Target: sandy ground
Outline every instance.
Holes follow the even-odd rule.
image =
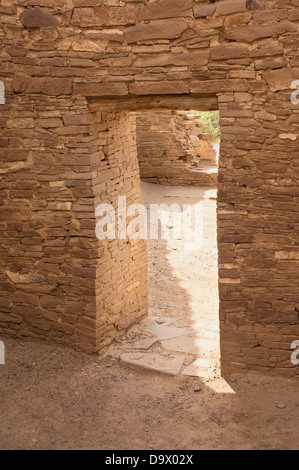
[[[141,357],[140,361],[146,365],[149,354],[159,355],[156,360],[162,357],[168,362],[174,358],[185,359],[180,373],[197,358],[204,363],[203,376],[207,376],[207,370],[212,378],[220,374],[219,354],[218,272],[217,265],[216,229],[216,190],[210,188],[182,187],[168,187],[146,183],[142,183],[143,200],[149,210],[150,204],[166,205],[163,211],[165,228],[170,231],[168,239],[148,240],[149,258],[149,316],[130,330],[128,334],[109,348],[109,353],[118,357],[123,353]],[[177,225],[175,218],[183,208],[188,206],[192,209],[191,230],[196,235],[186,236],[185,230],[179,230],[183,233],[174,235]],[[148,340],[146,333],[161,329],[156,336],[164,338],[145,351],[144,357],[135,352],[136,345]],[[158,326],[164,321],[168,322],[169,318],[173,319],[168,337],[168,327]],[[195,221],[196,208],[198,208],[198,223],[196,228]],[[167,215],[166,210],[175,213],[174,218]],[[190,330],[190,335],[184,334],[186,328]],[[163,216],[160,211],[160,220]]]
[[[148,240],[149,254],[149,315],[173,316],[177,318],[203,322],[203,326],[218,331],[218,284],[216,233],[216,190],[210,188],[202,189],[194,187],[168,187],[142,183],[142,193],[145,204],[166,204],[170,207],[174,204],[194,206],[199,205],[202,209],[200,219],[203,227],[198,246],[186,243],[184,238],[177,240]],[[171,225],[171,237],[173,232]]]
[[[129,368],[119,363],[118,354],[126,345],[135,329],[131,329],[127,336],[110,347],[104,356],[92,356],[51,344],[24,340],[6,339],[6,366],[0,366],[0,449],[48,449],[163,450],[230,449],[298,449],[298,421],[299,415],[298,380],[294,380],[251,373],[247,375],[234,375],[226,378],[214,377],[206,380],[196,377],[170,376]],[[215,229],[215,194],[211,189],[194,192],[193,188],[164,188],[143,184],[143,193],[147,203],[163,199],[169,203],[181,200],[193,203],[198,199],[205,207],[204,248],[195,252],[183,251],[181,241],[155,241],[150,243],[150,307],[149,318],[171,316],[183,321],[199,321],[205,331],[213,331],[217,336],[218,320],[217,267]]]

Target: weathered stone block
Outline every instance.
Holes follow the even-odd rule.
[[[176,94],[180,94],[189,93],[189,88],[187,84],[183,82],[171,81],[167,81],[163,82],[141,82],[132,84],[129,88],[130,94],[135,95],[149,95],[170,94],[168,95]]]
[[[275,69],[279,69],[289,64],[285,57],[279,57],[277,58],[273,58],[257,60],[255,62],[255,66],[256,70]]]
[[[6,161],[10,162],[17,161],[22,161],[26,160],[28,155],[28,151],[24,149],[1,149],[0,152],[0,161]]]
[[[206,17],[211,15],[215,12],[216,8],[216,5],[214,4],[195,4],[193,9],[194,15],[196,18],[199,17]]]
[[[139,20],[149,20],[166,18],[170,18],[184,16],[192,16],[192,10],[193,0],[161,0],[158,2],[149,4],[144,7],[139,9],[138,16]]]
[[[128,94],[128,86],[123,83],[115,82],[108,82],[104,83],[94,83],[76,84],[74,88],[74,94],[80,94],[86,96],[124,96]]]
[[[208,64],[208,53],[204,52],[202,53],[181,53],[175,54],[171,53],[167,54],[154,54],[156,55],[148,54],[139,54],[133,65],[136,67],[160,67],[170,65],[182,66],[185,65],[194,65],[199,66]]]
[[[247,0],[246,3],[246,8],[250,10],[262,10],[270,8],[270,4],[268,0]]]
[[[19,19],[23,26],[30,28],[38,28],[56,26],[59,24],[59,20],[49,11],[45,8],[36,7],[32,8],[27,8],[20,14]]]
[[[229,92],[240,92],[248,90],[248,85],[246,80],[240,79],[233,79],[229,80],[211,80],[199,82],[192,82],[190,85],[190,92],[193,94],[214,93]]]
[[[71,94],[72,88],[72,82],[70,79],[50,78],[34,78],[27,76],[21,75],[17,75],[13,81],[13,88],[16,93],[37,94],[41,94],[45,95],[56,96],[62,95]]]
[[[284,69],[266,72],[265,71],[263,75],[271,90],[272,91],[276,92],[277,91],[290,89],[291,85],[295,78],[295,71],[290,68],[286,68]],[[298,78],[299,74],[297,74]]]
[[[240,58],[249,57],[249,49],[247,46],[236,44],[224,44],[210,49],[210,60],[223,60]]]
[[[227,39],[250,43],[256,40],[264,38],[272,37],[289,32],[295,31],[299,30],[296,24],[289,21],[283,21],[277,24],[263,25],[251,25],[228,29],[224,31],[224,37]]]
[[[75,8],[72,15],[71,24],[80,27],[100,27],[98,26],[109,24],[109,7],[94,7],[96,8],[88,7],[81,8]]]
[[[125,39],[129,44],[132,43],[146,40],[159,39],[169,39],[178,37],[181,34],[188,28],[188,23],[183,20],[171,20],[169,21],[157,21],[152,23],[139,25],[130,27],[124,30]]]
[[[221,0],[223,1],[218,1],[216,4],[216,14],[219,15],[227,15],[240,12],[246,11],[247,7],[246,6],[246,0]]]

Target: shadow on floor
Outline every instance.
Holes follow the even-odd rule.
[[[173,234],[177,226],[175,221],[168,217],[164,222],[164,229],[169,230],[168,239],[148,239],[149,264],[149,316],[130,329],[128,333],[109,349],[109,353],[119,355],[121,360],[125,364],[148,370],[175,375],[179,373],[208,379],[219,377],[219,331],[218,308],[218,282],[216,232],[216,190],[209,188],[181,187],[168,187],[146,183],[142,183],[142,196],[149,213],[150,204],[166,205],[160,213],[166,215],[167,209],[171,212],[175,210],[176,216],[185,205],[192,207],[195,216],[195,208],[199,208],[198,212],[199,222],[193,242],[186,241],[186,232],[174,239]],[[193,218],[192,231],[195,231],[195,222]],[[153,222],[152,218],[147,220]]]

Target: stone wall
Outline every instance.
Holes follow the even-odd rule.
[[[121,112],[154,109],[190,109],[209,110],[219,106],[222,138],[219,167],[218,228],[222,371],[254,369],[297,374],[299,369],[290,362],[290,343],[299,337],[298,238],[298,144],[299,106],[291,103],[292,82],[299,78],[298,43],[298,0],[222,0],[213,2],[186,0],[133,1],[97,0],[2,0],[0,4],[1,26],[0,78],[6,87],[6,104],[0,106],[0,174],[0,306],[1,334],[29,335],[59,341],[89,350],[98,350],[124,327],[117,322],[132,302],[134,317],[142,313],[138,308],[142,301],[129,292],[136,279],[131,271],[121,290],[124,304],[113,300],[114,310],[110,313],[103,299],[106,287],[102,263],[107,250],[95,237],[95,209],[101,188],[105,188],[101,198],[107,202],[114,200],[120,176],[114,164],[110,172],[96,172],[110,139],[105,118],[98,113],[112,111],[123,129]],[[111,266],[125,247],[111,243]],[[123,277],[112,271],[107,290]],[[146,261],[141,247],[137,259]],[[127,181],[125,191],[135,190]],[[110,325],[104,322],[111,314],[113,319]],[[137,177],[132,167],[132,182]],[[104,128],[104,138],[97,132]]]
[[[184,185],[217,186],[216,152],[213,146],[213,135],[202,133],[202,124],[198,121],[198,117],[190,113],[182,111],[155,111],[157,112],[137,113],[137,145],[141,179],[148,182],[171,185]],[[210,167],[215,167],[213,172]]]
[[[147,246],[144,240],[132,239],[128,240],[126,236],[100,242],[100,253],[97,261],[96,272],[96,300],[97,314],[96,335],[98,348],[107,345],[117,336],[123,333],[134,322],[147,314],[148,306],[148,287]],[[136,120],[133,113],[96,113],[99,126],[99,145],[104,145],[101,152],[103,159],[98,165],[98,151],[94,156],[94,165],[92,173],[92,180],[96,207],[102,203],[112,204],[115,210],[116,234],[121,228],[121,224],[117,218],[121,218],[119,197],[126,197],[126,209],[135,204],[141,204],[140,180],[139,165],[137,155],[136,130]],[[128,215],[126,222],[126,229],[131,220]]]
[[[100,241],[95,238],[96,219],[95,210],[101,202],[112,204],[117,214],[118,196],[128,196],[128,203],[133,204],[141,201],[136,141],[136,125],[133,113],[129,116],[124,113],[89,113],[84,103],[78,102],[69,113],[67,100],[61,100],[60,106],[51,106],[50,102],[27,99],[20,104],[10,105],[5,123],[11,147],[9,151],[2,149],[0,227],[1,231],[0,318],[0,331],[4,333],[48,339],[92,352],[98,351],[147,312],[147,254],[145,241],[108,240]],[[34,108],[34,119],[30,116]]]

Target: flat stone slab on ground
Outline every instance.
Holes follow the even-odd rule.
[[[156,323],[160,325],[161,324],[167,325],[174,324],[178,321],[177,320],[176,318],[168,317],[157,317],[154,319]],[[152,318],[151,320],[153,320]]]
[[[182,371],[182,375],[192,376],[209,379],[214,378],[212,377],[216,374],[213,373],[213,368],[210,362],[210,361],[200,358],[198,359],[197,359],[188,366]]]
[[[210,341],[205,339],[199,338],[192,336],[177,336],[179,337],[163,340],[165,341],[161,341],[163,348],[169,351],[179,352],[187,354],[191,354],[199,356],[217,357],[218,347],[217,342]]]
[[[143,338],[142,338],[131,346],[133,347],[131,348],[136,349],[147,350],[158,341],[156,337],[145,337]]]
[[[154,324],[152,325],[147,327],[143,330],[145,334],[146,333],[156,337],[159,340],[165,340],[178,337],[181,336],[191,335],[196,333],[196,332],[193,328],[176,326],[176,325]]]
[[[125,353],[120,356],[121,363],[145,370],[161,373],[174,376],[179,374],[184,362],[185,357],[184,355],[166,354],[137,353]]]

